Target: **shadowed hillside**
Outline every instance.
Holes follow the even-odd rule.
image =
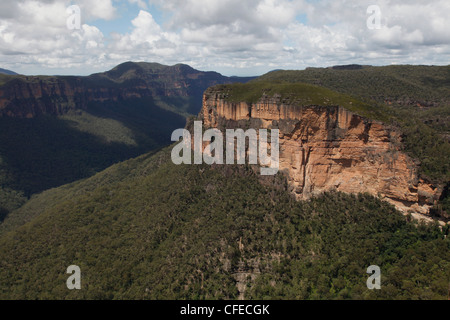
[[[173,131],[186,125],[186,117],[199,113],[203,91],[212,85],[250,80],[251,78],[229,78],[214,72],[202,72],[185,65],[166,66],[154,63],[140,63],[126,62],[107,72],[84,77],[0,75],[0,221],[12,210],[20,206],[33,194],[87,177],[116,163],[168,145]]]

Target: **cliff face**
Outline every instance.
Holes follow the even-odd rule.
[[[287,175],[291,191],[300,199],[306,199],[316,194],[333,190],[349,193],[368,193],[385,199],[404,212],[427,214],[429,209],[438,198],[438,188],[418,179],[417,168],[413,160],[400,151],[401,143],[400,134],[393,128],[388,127],[379,122],[369,120],[352,113],[341,107],[284,105],[279,96],[270,97],[264,96],[256,104],[226,102],[224,93],[210,89],[205,94],[203,100],[203,108],[200,115],[204,122],[204,127],[230,128],[280,129],[280,170]]]
[[[26,77],[26,78],[14,80],[0,88],[0,116],[5,116],[23,118],[32,118],[39,114],[60,115],[64,114],[71,110],[76,109],[87,110],[89,102],[103,102],[123,100],[134,98],[141,98],[150,97],[160,94],[171,95],[180,94],[179,90],[170,90],[160,93],[156,88],[152,87],[141,81],[121,86],[114,86],[108,83],[103,86],[97,84],[93,85],[84,78],[78,78],[68,79],[63,77],[59,78],[54,78]]]
[[[0,87],[0,116],[6,116],[22,118],[31,118],[39,114],[45,114],[58,115],[66,113],[67,111],[76,107],[80,109],[85,109],[87,104],[87,99],[81,94],[83,87],[79,80],[73,83],[57,78],[43,80],[39,77],[24,77],[15,79]]]

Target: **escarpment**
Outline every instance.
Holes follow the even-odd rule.
[[[160,97],[189,97],[189,90],[190,84],[185,81],[175,81],[169,85],[162,83],[147,83],[146,81],[139,79],[125,83],[117,84],[110,82],[103,83],[93,81],[87,78],[77,77],[70,78],[68,77],[47,78],[33,77],[27,77],[23,79],[16,79],[5,85],[0,88],[0,116],[5,116],[21,118],[32,118],[40,114],[57,115],[62,115],[73,109],[87,110],[90,103],[100,102],[101,103],[123,101],[133,99],[138,99]]]
[[[53,78],[27,77],[24,79],[16,79],[4,86],[0,87],[0,116],[5,116],[21,118],[32,118],[40,114],[57,115],[62,115],[73,109],[87,110],[89,102],[110,102],[138,98],[153,97],[156,93],[157,89],[151,87],[139,81],[132,85],[115,86],[111,84],[101,85],[93,85],[85,78],[69,78],[63,77]]]
[[[161,100],[176,107],[185,104],[189,105],[187,112],[198,113],[198,103],[201,99],[204,90],[213,85],[249,80],[252,78],[230,78],[214,72],[202,72],[185,65],[166,66],[157,64],[128,62],[120,65],[107,72],[86,76],[13,76],[0,78],[0,117],[33,118],[41,114],[54,115],[62,115],[73,109],[88,110],[90,103],[112,103],[142,99],[146,101]],[[195,107],[195,111],[190,109],[191,105]]]
[[[227,99],[227,92],[211,87],[204,94],[202,111],[200,115],[205,127],[222,129],[231,128],[276,129],[280,129],[280,149],[279,170],[287,175],[290,191],[299,199],[307,199],[314,195],[333,190],[348,193],[368,193],[386,200],[395,205],[400,211],[425,218],[431,207],[438,199],[441,191],[439,187],[425,182],[418,177],[418,168],[414,160],[401,151],[401,135],[396,129],[385,125],[381,122],[367,119],[340,106],[303,105],[299,103],[286,102],[280,95],[263,95],[256,103],[232,102]]]

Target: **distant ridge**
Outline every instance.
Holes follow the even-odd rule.
[[[254,78],[230,78],[215,72],[202,72],[184,64],[169,66],[157,63],[125,62],[108,71],[87,76],[50,76],[0,75],[0,222],[11,211],[21,205],[26,198],[42,191],[88,177],[114,164],[169,145],[173,131],[186,125],[186,118],[197,115],[202,107],[203,91],[214,85],[248,81]]]
[[[20,118],[33,117],[41,114],[54,115],[63,115],[74,110],[87,110],[92,103],[109,101],[110,102],[124,101],[132,99],[144,99],[163,100],[161,108],[174,112],[184,117],[197,114],[200,110],[203,92],[210,86],[238,82],[248,82],[256,77],[227,77],[215,72],[203,72],[184,64],[169,66],[157,63],[135,62],[130,61],[121,64],[108,71],[87,76],[32,76],[2,77],[0,84],[2,88],[0,110],[0,117],[5,116]],[[31,90],[31,97],[27,98],[22,97],[23,90]]]
[[[360,70],[366,67],[370,67],[369,66],[365,66],[357,64],[352,64],[348,65],[339,65],[331,67],[328,67],[335,70]]]
[[[18,74],[10,70],[0,68],[0,74],[13,75],[18,75]]]

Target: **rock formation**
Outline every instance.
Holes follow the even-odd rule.
[[[197,106],[205,89],[213,85],[231,83],[239,81],[245,82],[253,78],[225,77],[218,73],[198,71],[186,65],[167,66],[151,63],[138,63],[128,62],[120,65],[110,71],[85,77],[67,76],[12,76],[4,79],[0,86],[0,117],[4,116],[22,118],[32,118],[40,114],[61,115],[75,109],[87,110],[90,102],[113,102],[131,99],[141,99],[145,98],[158,99],[183,99],[198,109],[187,111],[195,113],[199,111]]]
[[[400,211],[424,218],[441,193],[439,188],[419,179],[415,162],[401,151],[401,136],[395,128],[387,126],[380,122],[367,119],[338,106],[323,106],[284,104],[280,96],[275,95],[271,97],[263,95],[257,103],[249,104],[245,102],[235,103],[227,101],[227,93],[210,87],[204,94],[202,110],[200,116],[206,127],[223,129],[227,128],[280,129],[280,171],[286,174],[291,191],[299,199],[305,199],[323,192],[335,190],[347,193],[369,193],[384,199],[395,205]]]

